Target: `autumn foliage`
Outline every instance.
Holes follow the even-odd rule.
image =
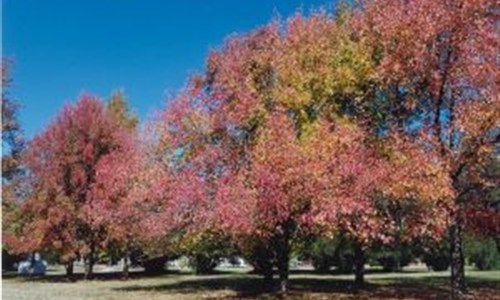
[[[414,206],[404,219],[408,239],[425,235],[439,237],[447,227],[447,209],[454,194],[447,172],[447,165],[438,161],[434,148],[425,149],[426,138],[404,136],[396,132],[373,134],[369,117],[364,117],[365,103],[373,93],[371,86],[377,79],[375,63],[370,60],[369,48],[351,37],[351,27],[345,19],[340,23],[320,11],[308,18],[297,15],[288,20],[282,29],[278,23],[272,23],[247,35],[231,39],[218,51],[213,52],[208,58],[206,75],[195,77],[184,93],[172,100],[164,115],[161,136],[162,144],[178,155],[181,169],[198,170],[193,173],[207,188],[206,198],[192,206],[210,224],[231,235],[243,245],[248,244],[247,239],[259,237],[270,250],[280,272],[282,288],[286,290],[287,264],[291,249],[300,238],[309,234],[332,235],[339,231],[346,232],[363,248],[375,241],[390,242],[394,220],[378,207],[381,200]]]
[[[101,101],[91,95],[83,95],[75,105],[66,105],[60,115],[40,134],[31,141],[24,157],[25,164],[29,172],[31,187],[26,200],[21,207],[24,226],[18,232],[6,238],[17,252],[29,252],[35,249],[42,251],[54,251],[59,254],[61,262],[70,263],[77,257],[84,257],[90,261],[88,275],[91,275],[91,269],[96,251],[103,248],[108,238],[108,231],[113,230],[103,222],[110,210],[99,210],[104,206],[103,201],[112,201],[113,197],[108,195],[96,197],[96,190],[103,181],[111,179],[101,177],[108,167],[115,168],[116,164],[112,166],[106,164],[119,155],[124,160],[128,154],[128,132],[120,128],[113,120]]]
[[[59,252],[64,263],[83,255],[92,263],[93,255],[111,245],[119,247],[123,253],[146,244],[160,250],[177,245],[195,245],[200,237],[217,236],[233,241],[242,252],[263,251],[267,265],[278,269],[282,292],[287,290],[288,263],[292,249],[309,236],[331,237],[340,234],[350,240],[356,247],[356,282],[363,283],[364,250],[375,244],[393,244],[422,238],[440,240],[449,230],[452,238],[452,274],[454,292],[463,290],[462,230],[498,232],[498,211],[488,206],[484,198],[499,181],[485,170],[499,142],[500,99],[498,95],[498,5],[488,0],[461,1],[428,0],[416,1],[383,0],[358,2],[351,10],[342,5],[335,17],[322,10],[306,16],[297,13],[285,21],[274,21],[249,33],[228,38],[222,46],[208,55],[205,72],[192,77],[183,91],[169,100],[166,108],[140,132],[135,129],[136,119],[126,119],[119,99],[107,108],[96,98],[85,95],[74,105],[66,106],[58,117],[30,143],[24,159],[32,181],[32,190],[23,206],[25,226],[13,235],[11,244],[18,252],[47,249]]]

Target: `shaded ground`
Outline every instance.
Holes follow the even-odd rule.
[[[183,273],[171,274],[153,277],[147,277],[139,273],[133,273],[131,280],[125,281],[119,279],[119,273],[99,274],[94,281],[84,281],[77,277],[75,282],[68,281],[62,276],[57,274],[33,279],[4,276],[2,299],[30,300],[37,299],[102,299],[106,300],[155,299],[279,299],[281,298],[271,290],[263,286],[260,277],[245,273],[228,271],[205,276],[197,276]],[[349,275],[321,275],[306,271],[294,273],[291,277],[291,291],[285,299],[407,299],[422,300],[433,299],[437,300],[449,299],[449,272],[427,272],[418,270],[399,273],[379,273],[367,274],[367,286],[359,291],[352,285],[353,277]],[[500,271],[491,271],[487,272],[469,271],[467,275],[471,292],[468,299],[500,299]]]

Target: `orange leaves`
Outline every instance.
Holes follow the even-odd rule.
[[[457,128],[464,134],[464,138],[474,138],[488,134],[490,130],[500,127],[500,96],[496,95],[495,97],[489,98],[483,100],[463,102],[457,109]]]
[[[425,201],[435,202],[443,200],[448,201],[454,197],[454,192],[449,175],[447,165],[443,164],[436,152],[430,151],[424,151],[421,145],[406,138],[400,136],[394,135],[392,141],[389,145],[390,149],[388,162],[390,170],[387,185],[386,195],[397,199],[421,199]]]
[[[480,88],[483,94],[490,97],[495,95],[490,89],[493,78],[498,78],[498,59],[495,53],[498,48],[498,31],[494,27],[494,0],[468,1],[423,0],[419,1],[385,0],[381,1],[364,1],[363,11],[358,12],[353,20],[353,25],[362,37],[369,40],[370,45],[380,45],[383,50],[377,72],[384,81],[396,83],[418,92],[422,92],[422,84],[427,84],[434,100],[441,97],[443,85],[450,85],[456,88],[466,82]]]

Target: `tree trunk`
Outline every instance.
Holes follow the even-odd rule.
[[[453,221],[453,223],[450,228],[451,242],[451,277],[452,299],[459,299],[463,297],[466,291],[465,275],[464,268],[465,261],[464,260],[463,249],[463,245],[462,226],[460,218],[456,216]]]
[[[66,276],[68,277],[72,277],[74,273],[74,265],[73,260],[71,260],[65,264]]]
[[[284,294],[288,292],[288,287],[289,265],[290,249],[289,245],[289,241],[288,230],[285,230],[284,236],[280,237],[278,241],[276,251],[277,266],[278,270],[280,285],[280,292]]]
[[[288,285],[289,265],[289,250],[287,246],[283,247],[277,257],[278,258],[277,263],[278,270],[280,283],[280,292],[283,293],[287,293],[288,289]]]
[[[128,260],[129,254],[127,250],[125,257],[124,255],[124,259],[123,271],[123,278],[127,280],[129,277],[129,258]]]
[[[398,209],[396,217],[397,229],[395,241],[396,246],[395,265],[395,271],[398,272],[402,271],[401,261],[402,255],[402,242],[401,244],[402,228],[401,211],[402,210]]]
[[[126,281],[129,277],[129,264],[130,246],[130,239],[127,239],[125,254],[123,260],[123,277]]]
[[[87,280],[92,279],[93,275],[94,260],[94,256],[95,252],[94,248],[92,245],[90,252],[87,257],[87,260],[85,266],[85,279]]]
[[[265,284],[269,286],[269,287],[272,286],[273,276],[273,264],[270,260],[269,262],[262,265],[262,273],[264,280]]]
[[[354,261],[355,283],[358,287],[364,285],[364,265],[365,261],[364,252],[362,248],[361,243],[357,242],[356,242],[355,246]]]
[[[254,267],[254,271],[258,274],[263,275],[264,284],[269,287],[273,286],[272,285],[273,275],[273,265],[274,267],[273,258],[273,251],[271,245],[257,245],[252,249],[252,253],[249,259]]]
[[[264,277],[263,277],[265,282],[268,283],[272,283],[273,277],[273,271],[271,266],[270,268],[266,268],[264,271]]]

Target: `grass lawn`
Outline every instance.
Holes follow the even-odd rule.
[[[49,299],[53,300],[72,299],[76,300],[89,299],[118,300],[143,299],[172,299],[281,299],[277,294],[264,290],[260,277],[240,271],[221,271],[213,275],[199,276],[184,273],[163,275],[154,277],[147,277],[135,272],[129,281],[117,279],[116,275],[99,275],[92,281],[77,280],[71,283],[58,273],[34,279],[4,276],[2,283],[2,295],[4,300],[20,300]],[[352,286],[353,276],[345,275],[321,275],[308,271],[292,272],[290,283],[291,290],[286,299],[433,299],[438,300],[449,299],[449,272],[428,272],[424,270],[408,270],[401,273],[374,273],[366,275],[367,283],[365,288],[357,290]],[[468,298],[481,300],[500,299],[500,271],[478,271],[468,270],[467,275],[470,292]]]

